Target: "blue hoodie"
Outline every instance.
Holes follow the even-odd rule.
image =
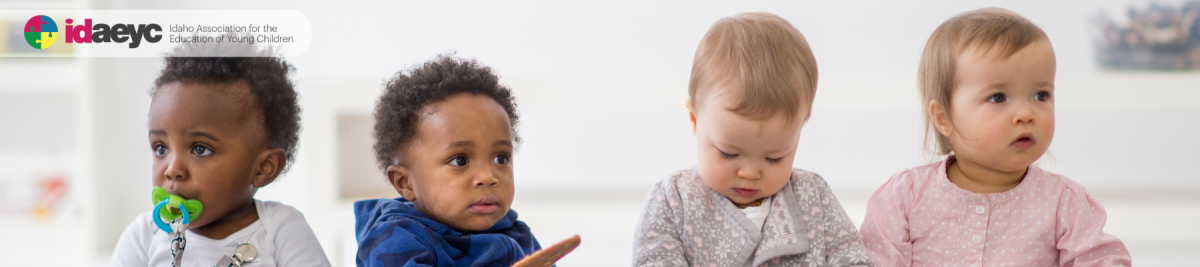
[[[511,210],[501,219],[489,229],[481,232],[463,233],[432,219],[415,208],[414,203],[401,197],[394,199],[378,199],[358,201],[354,203],[358,249],[356,265],[360,267],[379,266],[510,266],[526,256],[542,248],[525,223],[517,220],[517,213]]]

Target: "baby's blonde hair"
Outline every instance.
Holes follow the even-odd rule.
[[[921,58],[918,76],[926,129],[925,139],[926,149],[938,155],[949,155],[953,150],[947,137],[935,129],[932,116],[929,109],[932,102],[944,108],[946,114],[950,114],[950,100],[956,86],[957,61],[960,53],[972,46],[988,51],[997,50],[999,58],[1007,58],[1033,42],[1048,38],[1043,30],[1025,18],[1006,9],[992,7],[974,10],[959,14],[941,24],[932,34],[928,40]],[[931,140],[935,143],[930,146]]]
[[[703,37],[695,54],[689,85],[689,98],[694,109],[699,110],[701,93],[712,93],[707,89],[717,85],[741,86],[737,88],[726,88],[726,90],[736,90],[730,95],[738,98],[738,104],[728,110],[740,115],[755,119],[767,119],[782,111],[788,123],[808,120],[817,84],[817,69],[814,56],[804,36],[783,18],[769,13],[754,12],[739,14],[717,20]],[[803,118],[798,118],[802,108],[805,114]]]

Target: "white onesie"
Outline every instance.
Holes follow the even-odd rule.
[[[245,243],[252,245],[259,252],[256,260],[242,265],[246,267],[273,266],[331,266],[317,239],[301,213],[293,207],[276,202],[254,200],[259,217],[257,221],[221,240],[214,240],[189,231],[185,232],[187,242],[182,261],[182,267],[212,267],[225,256],[233,255],[239,245]],[[111,266],[170,266],[173,261],[170,250],[170,234],[158,229],[151,219],[151,213],[148,211],[139,215],[123,232],[118,242],[111,261]]]
[[[771,203],[773,196],[764,199],[759,206],[751,207],[747,207],[741,210],[753,223],[756,228],[761,232],[766,219],[770,213],[771,207]],[[749,261],[746,262],[744,266],[752,266],[753,262],[753,257],[751,257]]]

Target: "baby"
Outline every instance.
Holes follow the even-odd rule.
[[[295,154],[300,119],[296,93],[287,76],[293,68],[269,49],[260,50],[253,45],[234,43],[183,44],[165,58],[166,64],[152,90],[149,117],[149,148],[153,155],[152,184],[170,194],[199,201],[204,208],[190,211],[200,215],[191,220],[183,234],[185,249],[181,254],[181,266],[212,266],[252,246],[255,256],[245,252],[238,259],[254,266],[331,266],[302,213],[294,208],[277,202],[253,199],[256,190],[273,182],[288,166]],[[111,266],[173,266],[172,234],[156,226],[150,211],[139,215],[124,231],[118,242],[111,262]],[[196,55],[237,55],[242,57],[193,57]]]
[[[520,140],[516,133],[517,116],[515,101],[509,88],[500,85],[491,70],[474,62],[443,55],[411,70],[397,74],[387,85],[376,107],[375,138],[376,159],[401,198],[365,200],[354,203],[358,248],[356,266],[508,266],[541,248],[526,224],[517,220],[517,213],[510,209],[514,194],[513,166],[512,157],[515,144]]]
[[[717,21],[704,36],[695,55],[686,105],[697,144],[698,166],[678,171],[656,184],[647,200],[635,235],[634,266],[797,266],[830,266],[873,265],[853,224],[822,178],[815,173],[792,168],[802,126],[809,116],[817,84],[817,70],[814,57],[803,35],[784,19],[768,13],[744,13]]]
[[[1055,54],[1046,34],[1030,21],[1010,11],[998,8],[985,8],[957,15],[940,25],[928,40],[919,67],[920,87],[927,127],[927,140],[933,139],[937,154],[947,155],[944,160],[896,173],[870,197],[866,218],[862,226],[864,242],[876,261],[882,266],[1130,266],[1130,255],[1121,241],[1102,231],[1106,218],[1104,207],[1081,186],[1063,176],[1042,170],[1032,164],[1046,152],[1054,136]]]

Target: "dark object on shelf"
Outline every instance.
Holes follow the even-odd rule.
[[[1109,15],[1102,14],[1094,21],[1099,30],[1099,35],[1096,41],[1097,52],[1096,57],[1101,66],[1114,69],[1155,70],[1200,70],[1200,0],[1192,0],[1178,7],[1171,7],[1152,3],[1144,11],[1130,7],[1127,15],[1129,19],[1128,25],[1117,25]]]

